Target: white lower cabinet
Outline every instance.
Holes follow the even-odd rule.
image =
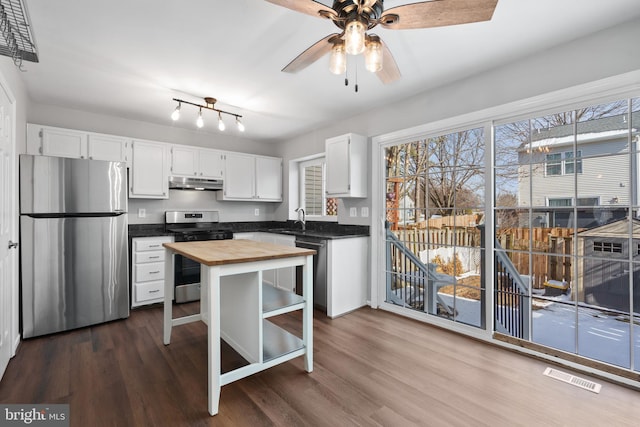
[[[165,257],[165,251],[162,245],[164,243],[173,242],[173,236],[156,236],[154,237],[141,237],[132,239],[132,264],[131,268],[132,292],[132,307],[162,302],[164,297]]]
[[[353,237],[355,238],[332,239],[327,241],[327,315],[332,318],[348,313],[367,304],[368,264],[368,237]]]

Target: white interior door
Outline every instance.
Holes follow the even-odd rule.
[[[18,306],[17,251],[15,251],[17,214],[15,203],[17,193],[16,189],[15,118],[15,103],[4,81],[0,75],[0,377],[1,379],[10,359],[15,353],[15,343],[18,338]]]

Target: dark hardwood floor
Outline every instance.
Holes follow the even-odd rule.
[[[310,375],[304,371],[302,357],[223,387],[219,414],[213,418],[208,415],[206,397],[206,325],[198,323],[175,327],[169,347],[162,344],[162,307],[134,310],[129,319],[21,342],[17,356],[12,359],[0,384],[0,403],[69,403],[72,426],[340,426],[354,425],[375,426],[517,426],[636,426],[640,415],[640,392],[597,379],[604,387],[599,395],[541,375],[548,363],[385,312],[366,308],[334,320],[316,312],[314,324],[314,371]],[[299,313],[279,316],[275,321],[293,332],[300,331]],[[240,362],[231,351],[225,351],[223,365],[230,367]],[[193,308],[193,304],[174,307],[179,312]]]

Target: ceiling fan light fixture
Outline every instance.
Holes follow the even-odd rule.
[[[365,68],[369,71],[374,73],[382,70],[383,66],[383,54],[382,45],[379,38],[376,36],[370,36],[366,43],[364,55],[365,59]]]
[[[226,127],[226,126],[222,119],[221,114],[219,111],[218,124],[218,129],[221,131],[225,131]]]
[[[176,121],[179,119],[180,115],[181,104],[179,101],[178,105],[172,113],[171,115],[171,119],[174,121]]]
[[[329,69],[333,74],[340,75],[346,72],[346,54],[345,50],[344,43],[337,43],[333,46],[330,58]]]
[[[202,115],[202,109],[200,108],[197,120],[196,119],[196,124],[198,128],[202,128],[204,125],[204,123]]]
[[[345,48],[347,53],[351,55],[357,55],[363,52],[365,47],[365,36],[366,28],[364,24],[359,20],[355,19],[347,23],[345,30]]]

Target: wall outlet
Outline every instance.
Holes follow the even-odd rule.
[[[260,210],[259,208],[255,208],[254,210],[254,214],[255,216],[259,216],[260,214]]]
[[[138,211],[138,218],[145,218],[146,216],[146,209],[142,208],[139,208]]]
[[[355,207],[351,207],[350,210],[350,217],[356,217],[357,215],[357,208]]]
[[[361,217],[363,217],[364,218],[369,216],[369,208],[367,207],[361,207]]]

